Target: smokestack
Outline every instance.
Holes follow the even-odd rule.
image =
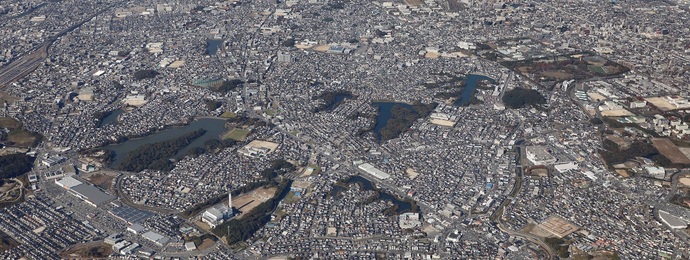
[[[230,191],[228,194],[228,207],[231,211],[232,209],[232,196]]]

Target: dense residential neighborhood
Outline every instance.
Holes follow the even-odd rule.
[[[690,2],[686,0],[572,1],[362,0],[94,1],[0,1],[0,145],[0,259],[90,259],[94,258],[193,259],[690,259]]]

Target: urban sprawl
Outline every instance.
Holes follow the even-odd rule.
[[[0,0],[0,259],[92,259],[96,258],[157,259],[690,259],[690,0],[514,1],[424,0],[202,0],[84,1]]]

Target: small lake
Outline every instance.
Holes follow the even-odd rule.
[[[466,85],[459,99],[455,101],[454,106],[463,106],[469,103],[472,97],[477,86],[478,81],[483,80],[488,80],[492,82],[496,82],[494,80],[486,76],[474,74],[469,74],[466,79]]]
[[[125,111],[121,109],[117,109],[117,110],[112,111],[109,115],[105,117],[99,122],[98,126],[99,128],[105,126],[116,123],[119,116],[125,112]]]
[[[387,192],[383,192],[382,190],[375,187],[370,181],[363,177],[358,175],[350,176],[346,183],[347,185],[354,184],[359,184],[363,190],[372,191],[379,191],[379,200],[389,201],[398,206],[397,214],[399,214],[412,211],[412,203],[407,201],[403,201],[394,196]],[[333,189],[331,191],[331,195],[335,196],[344,188],[337,185],[333,185]]]
[[[413,106],[405,103],[393,102],[373,102],[372,104],[378,108],[378,114],[376,120],[376,124],[374,128],[373,127],[373,132],[376,134],[379,141],[381,138],[380,130],[387,125],[388,121],[392,118],[392,109],[395,105],[399,105],[410,110],[413,110]]]
[[[226,120],[210,118],[197,119],[185,126],[175,127],[140,138],[132,139],[120,144],[109,145],[102,148],[114,151],[116,154],[113,163],[109,166],[113,168],[119,165],[129,152],[133,151],[144,145],[160,142],[176,138],[200,129],[205,129],[206,133],[200,137],[192,141],[190,144],[179,151],[175,158],[178,159],[187,153],[191,148],[203,147],[205,142],[212,139],[219,139],[222,134],[226,131],[225,126]]]
[[[206,53],[209,55],[216,55],[217,52],[223,42],[223,40],[215,39],[209,39],[211,40],[207,40],[207,44]]]

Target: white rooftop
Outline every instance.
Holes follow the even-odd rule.
[[[54,181],[59,185],[68,188],[72,188],[79,185],[83,184],[83,183],[72,177],[65,177],[61,179]]]

